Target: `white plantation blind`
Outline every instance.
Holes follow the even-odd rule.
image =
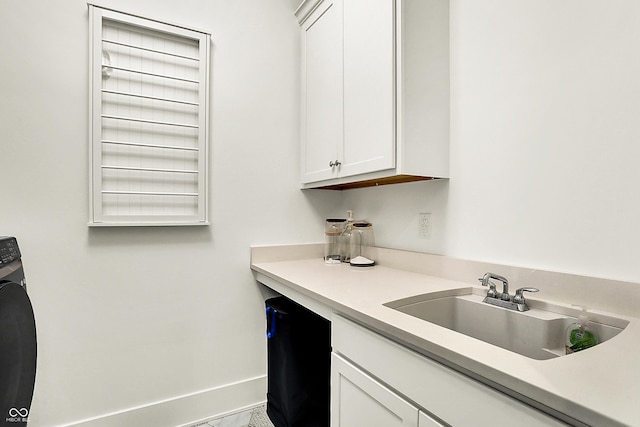
[[[91,89],[91,212],[90,225],[193,225],[208,224],[207,209],[207,125],[209,42],[208,34],[104,9],[90,5],[91,35]]]

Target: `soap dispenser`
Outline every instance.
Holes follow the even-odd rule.
[[[581,309],[581,311],[576,322],[571,323],[566,330],[566,354],[569,354],[589,348],[596,345],[599,342],[596,334],[589,326],[589,321],[586,307],[575,305]]]
[[[353,230],[353,224],[355,223],[354,214],[354,210],[347,210],[347,218],[344,229],[341,236],[341,247],[342,261],[348,263],[350,262],[351,256],[351,250],[350,246],[351,238]]]

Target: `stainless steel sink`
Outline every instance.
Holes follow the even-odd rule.
[[[565,333],[568,326],[577,320],[579,309],[545,303],[537,304],[533,301],[529,311],[519,312],[490,305],[482,302],[484,296],[480,289],[464,288],[448,291],[419,295],[386,303],[385,306],[465,335],[533,359],[544,360],[566,355],[565,342]],[[600,345],[620,333],[627,325],[629,321],[605,315],[590,313],[590,327],[598,334]]]

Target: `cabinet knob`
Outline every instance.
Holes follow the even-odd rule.
[[[340,164],[342,163],[337,160],[333,161],[331,161],[330,160],[329,165],[331,168],[336,167],[342,165]]]

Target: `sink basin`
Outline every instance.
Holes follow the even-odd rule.
[[[535,301],[529,302],[530,310],[523,313],[483,303],[484,295],[480,289],[464,288],[448,291],[425,294],[385,303],[385,306],[465,335],[533,359],[544,360],[566,355],[565,342],[566,328],[577,319],[580,309]],[[598,336],[600,345],[620,333],[627,326],[628,321],[600,314],[589,313],[589,326]]]

